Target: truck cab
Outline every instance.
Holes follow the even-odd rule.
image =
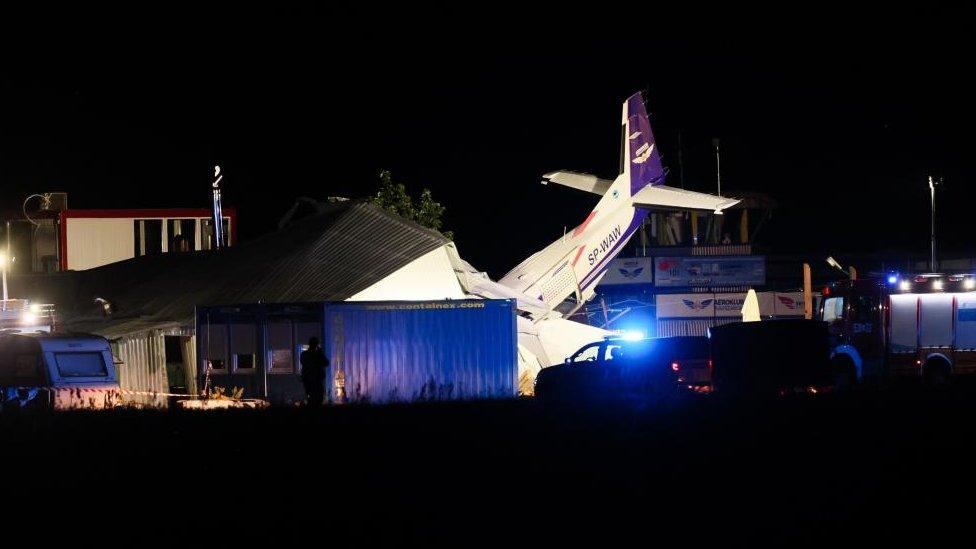
[[[34,332],[0,332],[0,398],[4,406],[51,408],[57,410],[110,408],[121,404],[121,394],[110,346],[105,338],[89,334]]]
[[[954,375],[976,372],[976,277],[968,274],[952,275],[931,273],[904,277],[894,274],[881,278],[869,278],[836,282],[824,288],[817,316],[828,324],[832,364],[839,383],[900,377],[920,378],[931,385],[945,384]]]

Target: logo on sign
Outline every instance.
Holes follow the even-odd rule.
[[[685,306],[693,310],[700,310],[704,309],[708,307],[713,303],[714,299],[706,299],[697,301],[689,299],[681,299]]]
[[[638,148],[635,154],[635,158],[633,159],[633,163],[640,164],[644,163],[649,159],[654,147],[653,143],[649,144],[645,143],[645,144]]]
[[[643,271],[643,267],[639,267],[632,269],[620,268],[618,269],[621,275],[625,278],[635,278],[640,276]]]
[[[678,276],[680,271],[680,262],[675,260],[663,260],[658,263],[658,270],[665,272],[671,276]]]
[[[785,296],[777,296],[778,299],[783,305],[789,309],[794,310],[798,307],[795,299]]]

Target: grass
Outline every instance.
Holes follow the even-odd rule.
[[[16,494],[11,512],[31,514],[37,505],[56,506],[73,519],[104,512],[113,530],[133,528],[180,540],[216,529],[246,541],[265,535],[280,541],[303,535],[304,525],[328,542],[343,538],[363,543],[380,539],[547,541],[597,535],[606,543],[635,534],[646,540],[677,536],[691,543],[760,537],[785,543],[824,537],[870,535],[873,541],[964,527],[970,506],[947,502],[976,488],[969,462],[976,433],[976,391],[966,389],[934,394],[917,388],[743,402],[702,397],[663,408],[623,406],[545,406],[532,400],[376,406],[349,406],[312,412],[302,409],[234,410],[212,412],[136,411],[3,415],[0,424],[5,450],[5,493]]]

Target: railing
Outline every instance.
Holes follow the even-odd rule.
[[[650,257],[702,256],[741,255],[751,255],[760,251],[751,244],[716,244],[712,245],[707,245],[689,246],[685,245],[671,246],[658,246],[642,248],[638,247],[637,252],[639,256]]]

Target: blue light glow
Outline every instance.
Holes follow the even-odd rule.
[[[644,333],[639,330],[626,330],[621,333],[620,337],[625,340],[630,341],[638,341],[644,339]]]
[[[889,284],[893,285],[897,283],[898,279],[897,275],[892,274],[888,276],[887,280]]]

